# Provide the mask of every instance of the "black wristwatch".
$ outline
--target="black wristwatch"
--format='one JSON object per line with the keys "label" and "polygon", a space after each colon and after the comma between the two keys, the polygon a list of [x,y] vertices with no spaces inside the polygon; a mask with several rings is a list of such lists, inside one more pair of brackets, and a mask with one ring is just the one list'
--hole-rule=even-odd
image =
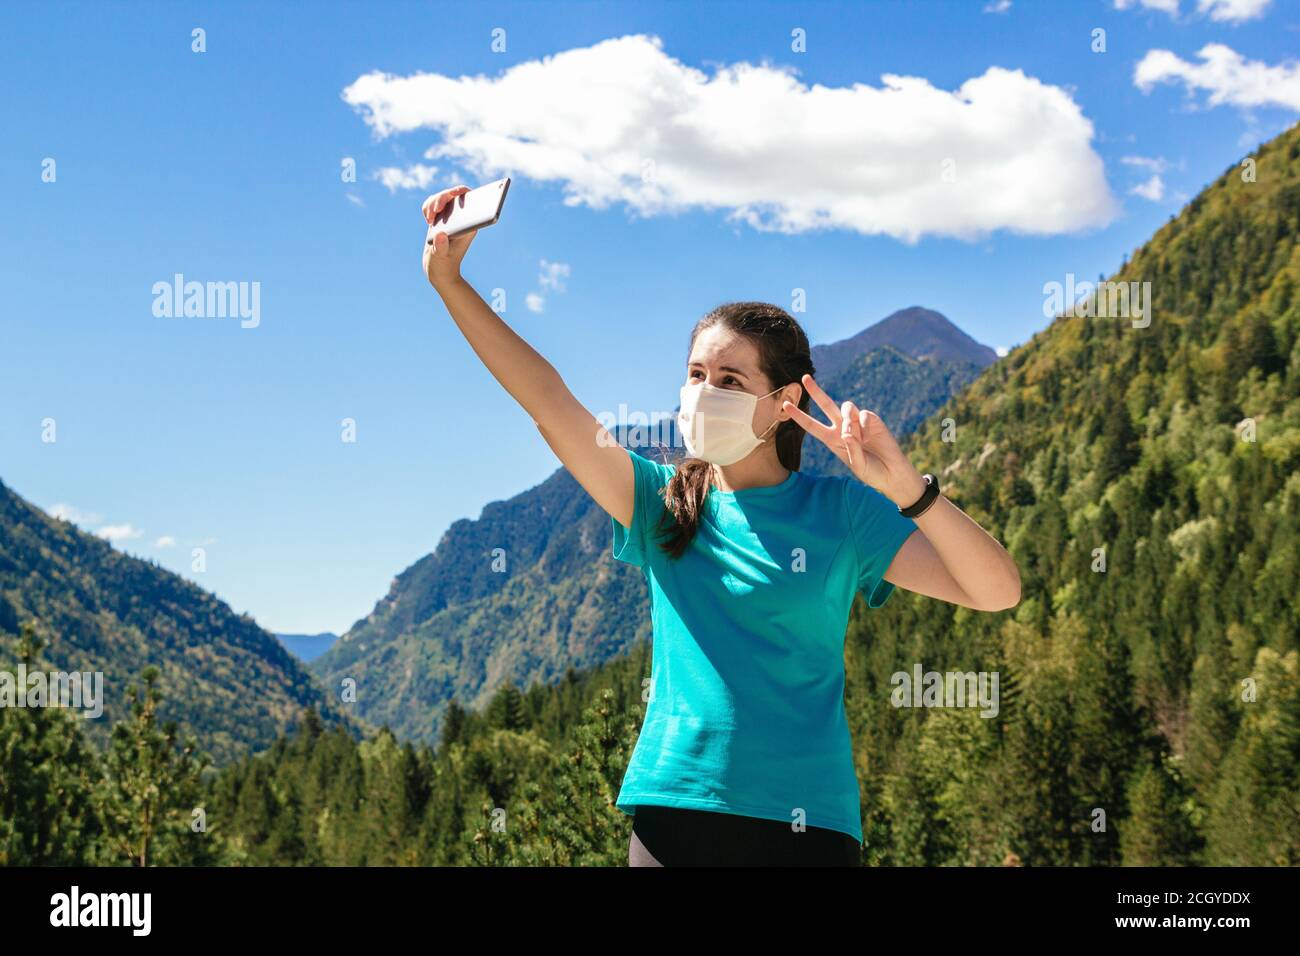
{"label": "black wristwatch", "polygon": [[908,507],[899,509],[902,516],[909,518],[917,518],[927,511],[939,496],[940,489],[937,477],[931,473],[926,473],[922,476],[928,486],[917,501]]}

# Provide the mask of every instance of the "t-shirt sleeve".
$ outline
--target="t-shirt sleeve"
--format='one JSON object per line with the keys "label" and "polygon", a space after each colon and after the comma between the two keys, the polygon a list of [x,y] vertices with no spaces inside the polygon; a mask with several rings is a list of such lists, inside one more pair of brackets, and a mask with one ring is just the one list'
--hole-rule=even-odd
{"label": "t-shirt sleeve", "polygon": [[672,469],[668,466],[660,464],[625,448],[634,468],[634,509],[631,528],[625,528],[611,515],[613,533],[612,552],[615,559],[627,562],[637,567],[644,567],[647,552],[650,545],[650,534],[657,526],[666,508],[659,492],[672,475]]}
{"label": "t-shirt sleeve", "polygon": [[894,557],[905,541],[917,528],[914,521],[903,516],[896,505],[885,496],[856,478],[849,476],[844,479],[846,505],[859,563],[858,588],[866,598],[869,607],[877,608],[884,604],[896,588],[883,578]]}

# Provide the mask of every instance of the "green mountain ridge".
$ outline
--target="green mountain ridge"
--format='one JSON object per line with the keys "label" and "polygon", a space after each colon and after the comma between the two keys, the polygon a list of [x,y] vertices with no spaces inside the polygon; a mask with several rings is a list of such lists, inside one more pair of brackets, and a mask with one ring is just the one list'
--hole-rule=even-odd
{"label": "green mountain ridge", "polygon": [[[1255,151],[1255,181],[1234,164],[1134,253],[1113,280],[1151,283],[1151,322],[1143,329],[1124,318],[1060,317],[993,367],[926,421],[906,446],[912,459],[940,472],[948,495],[1006,544],[1022,571],[1023,601],[1014,611],[988,616],[905,593],[875,613],[856,607],[846,642],[849,692],[868,843],[894,864],[998,864],[1005,855],[1057,865],[1297,865],[1300,857],[1300,499],[1300,125]],[[921,663],[926,670],[1000,673],[1001,713],[990,721],[967,709],[904,710],[890,705],[890,676]]]}
{"label": "green mountain ridge", "polygon": [[109,725],[125,714],[127,688],[149,664],[158,666],[167,698],[160,714],[196,736],[200,746],[219,764],[265,746],[296,723],[304,707],[318,706],[327,724],[345,719],[308,671],[273,636],[210,593],[156,564],[118,552],[108,543],[36,508],[0,482],[0,649],[10,661],[21,623],[32,619],[46,644],[42,659],[54,670],[104,672],[104,717],[83,722],[92,739],[106,745]]}

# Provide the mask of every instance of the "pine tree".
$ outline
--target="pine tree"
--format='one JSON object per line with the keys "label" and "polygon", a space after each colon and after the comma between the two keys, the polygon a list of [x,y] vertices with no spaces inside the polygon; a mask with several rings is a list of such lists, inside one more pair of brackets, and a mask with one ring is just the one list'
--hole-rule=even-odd
{"label": "pine tree", "polygon": [[200,778],[208,759],[197,751],[193,739],[178,742],[176,723],[168,721],[159,729],[157,713],[162,696],[157,686],[158,668],[149,665],[141,674],[143,689],[133,685],[129,691],[129,717],[114,726],[100,794],[106,823],[105,850],[112,857],[135,866],[208,864],[216,855],[206,832],[193,830],[194,811],[202,808]]}
{"label": "pine tree", "polygon": [[1265,377],[1283,371],[1285,364],[1278,350],[1276,340],[1271,326],[1267,318],[1259,312],[1252,312],[1247,322],[1242,351],[1242,360],[1246,369],[1256,369]]}
{"label": "pine tree", "polygon": [[427,796],[416,773],[416,762],[410,746],[400,744],[386,726],[372,739],[361,744],[360,751],[365,772],[365,797],[359,837],[367,852],[366,862],[370,865],[415,865],[416,857],[413,837],[416,832]]}
{"label": "pine tree", "polygon": [[1124,864],[1130,866],[1186,866],[1195,864],[1199,840],[1188,814],[1190,796],[1171,772],[1171,763],[1166,759],[1141,765],[1134,773],[1128,791],[1128,816],[1120,824],[1120,839]]}
{"label": "pine tree", "polygon": [[442,716],[439,742],[443,748],[462,741],[467,727],[468,714],[454,698],[447,704]]}
{"label": "pine tree", "polygon": [[[78,722],[83,718],[60,707],[44,706],[13,707],[0,705],[0,866],[75,866],[91,864],[102,829],[93,796],[99,769],[98,756],[85,740]],[[44,644],[31,621],[22,623],[16,656],[28,673],[40,669],[39,654]]]}
{"label": "pine tree", "polygon": [[1118,402],[1104,412],[1098,461],[1098,475],[1103,486],[1107,485],[1128,471],[1138,458],[1138,436],[1134,428],[1125,404]]}
{"label": "pine tree", "polygon": [[1260,648],[1253,672],[1259,687],[1257,700],[1242,703],[1244,716],[1212,794],[1207,825],[1207,864],[1221,866],[1300,866],[1300,651],[1293,650],[1283,656],[1270,648]]}
{"label": "pine tree", "polygon": [[530,781],[521,789],[520,798],[503,834],[491,828],[490,806],[485,805],[483,821],[474,834],[473,860],[480,865],[569,866],[599,866],[626,865],[631,819],[615,806],[618,790],[634,745],[639,708],[630,715],[619,706],[616,692],[606,688],[584,713],[584,722],[575,729],[573,742],[551,789],[546,790],[536,781]]}
{"label": "pine tree", "polygon": [[523,713],[523,700],[520,692],[513,682],[508,682],[497,691],[486,709],[485,717],[490,727],[514,731],[521,729],[525,724]]}

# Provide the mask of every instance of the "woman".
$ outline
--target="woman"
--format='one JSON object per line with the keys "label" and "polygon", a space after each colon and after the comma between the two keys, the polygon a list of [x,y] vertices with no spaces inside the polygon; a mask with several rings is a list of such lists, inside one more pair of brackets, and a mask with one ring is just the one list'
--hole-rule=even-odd
{"label": "woman", "polygon": [[[932,476],[921,476],[877,416],[846,401],[838,405],[814,382],[808,339],[793,318],[774,305],[732,302],[706,315],[693,331],[678,421],[690,457],[675,465],[628,452],[570,393],[557,371],[502,321],[459,274],[474,231],[451,238],[440,232],[425,250],[425,273],[474,351],[506,390],[531,414],[541,434],[577,481],[612,518],[614,557],[643,569],[651,593],[654,645],[649,705],[616,804],[633,818],[629,865],[859,865],[862,836],[858,788],[844,706],[843,642],[854,593],[860,590],[874,609],[898,587],[973,609],[997,612],[1019,603],[1018,568],[1000,544],[939,493]],[[798,472],[805,433],[825,443],[854,476],[812,477]],[[424,201],[427,223],[468,186],[456,186]],[[828,425],[807,415],[810,398],[827,415]]]}

